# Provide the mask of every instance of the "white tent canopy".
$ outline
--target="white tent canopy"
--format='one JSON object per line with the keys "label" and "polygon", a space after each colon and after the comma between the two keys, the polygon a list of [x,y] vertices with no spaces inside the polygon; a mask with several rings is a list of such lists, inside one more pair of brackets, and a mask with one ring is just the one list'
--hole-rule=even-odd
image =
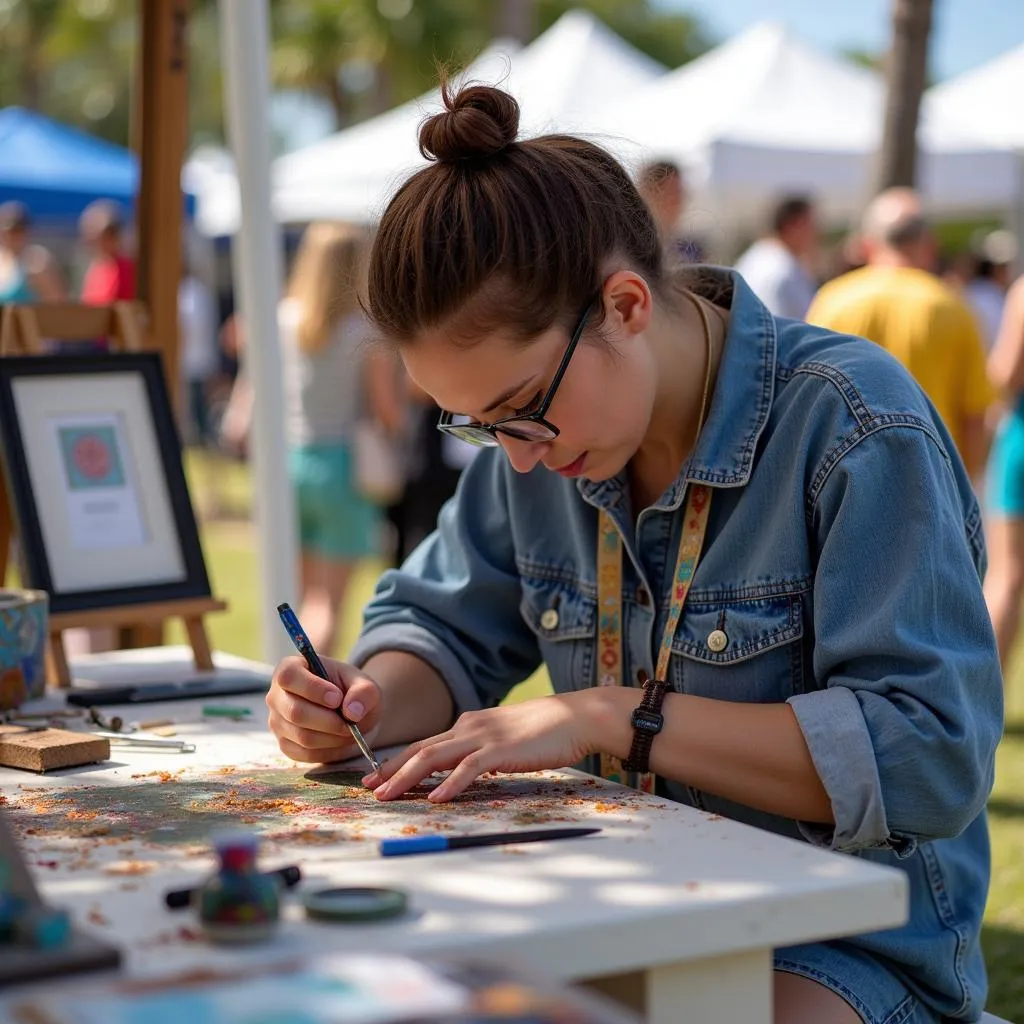
{"label": "white tent canopy", "polygon": [[238,187],[234,159],[230,150],[208,145],[201,145],[192,152],[183,168],[182,177],[183,185],[196,196],[195,224],[200,233],[207,236],[218,235],[219,219],[223,206],[222,197],[231,196],[232,209],[237,220],[239,210]]}
{"label": "white tent canopy", "polygon": [[[880,141],[884,102],[884,83],[877,73],[842,59],[819,54],[775,23],[761,23],[694,61],[666,75],[605,111],[598,126],[617,153],[631,163],[655,156],[675,159],[688,169],[694,208],[705,230],[726,235],[739,224],[753,225],[781,192],[805,192],[814,196],[827,219],[845,219],[856,214],[868,197],[872,167]],[[1014,190],[1012,158],[978,136],[968,121],[938,114],[929,102],[923,111],[919,139],[922,149],[922,189],[933,208],[946,214],[998,209],[1010,203]]]}
{"label": "white tent canopy", "polygon": [[1024,151],[1024,42],[981,66],[931,88],[928,93],[929,103],[940,115],[971,124],[979,136],[998,146]]}
{"label": "white tent canopy", "polygon": [[[930,106],[943,117],[971,123],[974,129],[986,142],[1015,152],[1015,192],[1005,223],[1024,241],[1024,112],[1021,107],[1024,96],[1024,42],[981,66],[931,88],[927,96]],[[1018,247],[1017,272],[1024,271],[1024,248]]]}
{"label": "white tent canopy", "polygon": [[[628,44],[586,11],[572,10],[525,48],[509,40],[493,43],[457,78],[500,84],[521,102],[523,134],[588,129],[597,110],[664,74],[666,69]],[[278,159],[274,165],[272,208],[278,221],[303,222],[322,218],[368,222],[378,217],[397,185],[425,163],[417,148],[417,128],[424,118],[441,109],[440,92],[435,89],[419,98]],[[238,221],[237,188],[222,179],[212,193],[201,197],[203,231],[214,234],[232,233]]]}

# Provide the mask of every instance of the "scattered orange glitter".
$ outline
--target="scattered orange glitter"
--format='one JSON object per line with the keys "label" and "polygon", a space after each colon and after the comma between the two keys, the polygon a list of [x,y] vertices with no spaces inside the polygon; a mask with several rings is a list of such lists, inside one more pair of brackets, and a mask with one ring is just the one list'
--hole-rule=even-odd
{"label": "scattered orange glitter", "polygon": [[276,813],[287,815],[296,815],[302,813],[309,808],[295,800],[286,798],[241,797],[237,790],[232,789],[225,794],[203,801],[201,809],[229,810],[247,814]]}
{"label": "scattered orange glitter", "polygon": [[128,876],[132,876],[149,874],[156,869],[157,863],[150,861],[118,861],[110,864],[104,867],[105,873],[113,875]]}
{"label": "scattered orange glitter", "polygon": [[108,836],[110,831],[110,827],[101,825],[84,829],[76,833],[77,837],[88,838],[94,838]]}
{"label": "scattered orange glitter", "polygon": [[95,905],[88,911],[87,920],[91,923],[102,926],[110,925],[109,919],[104,916],[100,909],[99,905]]}

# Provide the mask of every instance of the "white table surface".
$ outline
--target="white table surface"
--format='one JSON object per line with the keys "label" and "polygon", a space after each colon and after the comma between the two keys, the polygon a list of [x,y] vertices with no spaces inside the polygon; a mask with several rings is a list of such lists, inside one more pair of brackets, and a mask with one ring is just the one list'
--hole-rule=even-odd
{"label": "white table surface", "polygon": [[[640,1009],[653,1024],[684,1021],[770,1022],[771,950],[778,946],[899,926],[907,917],[907,888],[904,873],[833,853],[663,800],[632,793],[574,772],[559,772],[540,777],[586,794],[589,801],[572,809],[578,822],[600,825],[602,834],[587,839],[468,850],[390,859],[379,858],[373,837],[396,833],[408,807],[371,804],[375,820],[364,841],[323,846],[280,844],[260,857],[265,866],[300,863],[304,889],[341,885],[393,885],[409,890],[412,914],[376,925],[345,926],[308,922],[296,899],[288,899],[281,928],[269,943],[240,950],[175,937],[195,919],[163,908],[165,890],[198,884],[214,865],[206,848],[157,846],[145,840],[102,847],[84,859],[51,840],[36,849],[33,836],[23,836],[38,885],[47,901],[70,908],[77,924],[123,948],[126,972],[139,976],[204,966],[228,966],[328,949],[492,958],[539,970],[550,979],[587,981]],[[120,786],[147,772],[170,771],[185,779],[227,767],[291,768],[265,728],[265,708],[259,696],[215,700],[251,707],[251,719],[245,724],[200,717],[201,701],[103,709],[130,719],[175,718],[178,737],[196,742],[195,754],[114,750],[109,763],[44,777],[0,768],[0,793],[23,807],[37,789]],[[439,808],[451,830],[482,831],[485,821],[459,827],[458,810]],[[117,871],[141,860],[148,873],[130,876]],[[169,649],[161,658],[179,660],[183,649]],[[94,657],[90,677],[104,677]],[[110,661],[146,657],[136,652]],[[606,793],[608,806],[593,802]]]}

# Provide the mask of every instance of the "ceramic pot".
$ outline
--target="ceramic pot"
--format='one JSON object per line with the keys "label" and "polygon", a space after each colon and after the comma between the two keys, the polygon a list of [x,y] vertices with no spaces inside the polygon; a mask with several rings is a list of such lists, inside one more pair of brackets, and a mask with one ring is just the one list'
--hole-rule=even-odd
{"label": "ceramic pot", "polygon": [[0,711],[16,708],[26,700],[43,697],[45,689],[45,656],[48,637],[48,596],[44,591],[28,590],[0,590]]}

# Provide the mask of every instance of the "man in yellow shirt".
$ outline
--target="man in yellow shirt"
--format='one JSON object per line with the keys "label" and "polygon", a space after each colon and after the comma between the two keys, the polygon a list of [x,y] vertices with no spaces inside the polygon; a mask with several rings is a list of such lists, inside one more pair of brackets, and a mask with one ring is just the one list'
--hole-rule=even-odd
{"label": "man in yellow shirt", "polygon": [[984,347],[976,320],[966,304],[928,269],[934,264],[935,245],[918,196],[911,189],[898,188],[885,191],[873,200],[864,215],[861,237],[868,265],[834,279],[820,289],[807,314],[807,321],[836,331],[866,338],[882,346],[906,367],[932,401],[949,430],[970,475],[977,480],[983,467],[986,447],[985,414],[994,396],[986,374]]}

